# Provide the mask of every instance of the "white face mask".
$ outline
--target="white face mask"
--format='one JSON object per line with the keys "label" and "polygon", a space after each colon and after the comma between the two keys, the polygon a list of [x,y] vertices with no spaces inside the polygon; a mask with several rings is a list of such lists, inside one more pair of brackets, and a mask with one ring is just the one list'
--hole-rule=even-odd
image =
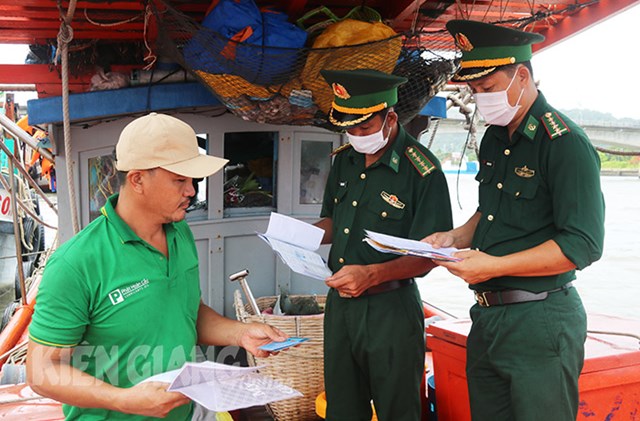
{"label": "white face mask", "polygon": [[513,119],[520,107],[519,103],[525,90],[523,88],[514,107],[509,104],[507,92],[515,79],[517,72],[515,73],[508,87],[504,91],[479,93],[474,94],[474,98],[478,110],[488,124],[500,126],[507,126]]}
{"label": "white face mask", "polygon": [[387,116],[385,118],[382,127],[379,131],[369,135],[361,136],[352,135],[347,132],[347,138],[352,146],[357,152],[370,155],[374,154],[384,147],[388,142],[388,135],[385,137],[383,133],[386,124]]}

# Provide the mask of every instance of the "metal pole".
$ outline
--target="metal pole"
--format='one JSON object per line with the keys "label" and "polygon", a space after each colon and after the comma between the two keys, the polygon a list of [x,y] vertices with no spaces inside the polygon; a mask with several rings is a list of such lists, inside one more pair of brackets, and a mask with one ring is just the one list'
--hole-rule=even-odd
{"label": "metal pole", "polygon": [[[25,178],[30,186],[34,189],[39,196],[45,201],[54,212],[57,216],[58,212],[57,209],[53,203],[49,199],[42,190],[23,167],[18,164],[17,168]],[[18,162],[17,158],[13,154],[6,146],[3,142],[0,141],[0,149],[7,154],[9,161],[14,161]]]}
{"label": "metal pole", "polygon": [[10,133],[14,136],[22,141],[32,148],[40,153],[44,157],[48,159],[52,162],[55,162],[55,158],[50,151],[45,148],[41,148],[38,146],[38,142],[34,139],[26,132],[16,124],[4,115],[0,114],[0,124]]}
{"label": "metal pole", "polygon": [[255,315],[260,315],[260,310],[258,305],[250,289],[246,279],[249,273],[248,269],[244,270],[236,273],[229,276],[230,281],[234,282],[235,281],[239,282],[244,293]]}
{"label": "metal pole", "polygon": [[35,84],[0,84],[0,91],[18,92],[29,91],[35,92],[37,89]]}
{"label": "metal pole", "polygon": [[22,302],[23,307],[27,305],[26,288],[23,268],[22,259],[22,245],[19,224],[19,215],[18,215],[16,202],[17,198],[15,193],[16,189],[15,186],[14,167],[12,159],[8,159],[9,176],[11,188],[10,192],[11,196],[11,205],[13,217],[14,232],[17,261],[17,268],[19,279]]}
{"label": "metal pole", "polygon": [[[56,230],[58,228],[51,225],[42,220],[39,216],[35,214],[20,200],[17,203],[20,207],[23,210],[37,222],[46,227]],[[6,191],[11,191],[9,184],[4,178],[5,177],[0,177],[0,182]]]}

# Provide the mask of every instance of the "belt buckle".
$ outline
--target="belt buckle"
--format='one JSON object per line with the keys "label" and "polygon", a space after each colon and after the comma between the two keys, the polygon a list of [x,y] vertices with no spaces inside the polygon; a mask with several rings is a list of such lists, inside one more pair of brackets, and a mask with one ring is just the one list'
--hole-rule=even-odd
{"label": "belt buckle", "polygon": [[482,307],[490,307],[490,305],[485,294],[486,294],[486,291],[480,293],[476,291],[475,293],[475,297],[478,304]]}

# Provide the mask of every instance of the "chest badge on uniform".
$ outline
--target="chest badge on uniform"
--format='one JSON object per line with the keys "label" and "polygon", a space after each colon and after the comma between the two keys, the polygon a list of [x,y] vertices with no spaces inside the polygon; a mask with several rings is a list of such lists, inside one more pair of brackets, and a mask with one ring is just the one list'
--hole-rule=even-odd
{"label": "chest badge on uniform", "polygon": [[382,190],[381,194],[380,194],[383,200],[392,206],[398,209],[404,209],[405,205],[404,203],[400,201],[396,195],[393,195],[388,193]]}
{"label": "chest badge on uniform", "polygon": [[529,169],[526,165],[522,167],[516,167],[514,170],[515,174],[519,176],[520,177],[526,178],[530,178],[534,176],[535,174],[535,170]]}

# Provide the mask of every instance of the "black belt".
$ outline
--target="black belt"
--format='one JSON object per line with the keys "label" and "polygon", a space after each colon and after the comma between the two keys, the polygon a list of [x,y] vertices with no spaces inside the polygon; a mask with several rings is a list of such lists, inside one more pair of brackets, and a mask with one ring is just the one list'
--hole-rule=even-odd
{"label": "black belt", "polygon": [[414,279],[406,279],[402,280],[394,280],[377,285],[373,287],[369,288],[362,293],[361,296],[368,296],[388,292],[407,286],[414,284]]}
{"label": "black belt", "polygon": [[548,296],[548,294],[568,289],[572,287],[572,282],[569,282],[561,287],[552,290],[535,293],[529,291],[521,290],[486,291],[474,291],[476,300],[479,305],[483,307],[488,307],[493,306],[545,300]]}

